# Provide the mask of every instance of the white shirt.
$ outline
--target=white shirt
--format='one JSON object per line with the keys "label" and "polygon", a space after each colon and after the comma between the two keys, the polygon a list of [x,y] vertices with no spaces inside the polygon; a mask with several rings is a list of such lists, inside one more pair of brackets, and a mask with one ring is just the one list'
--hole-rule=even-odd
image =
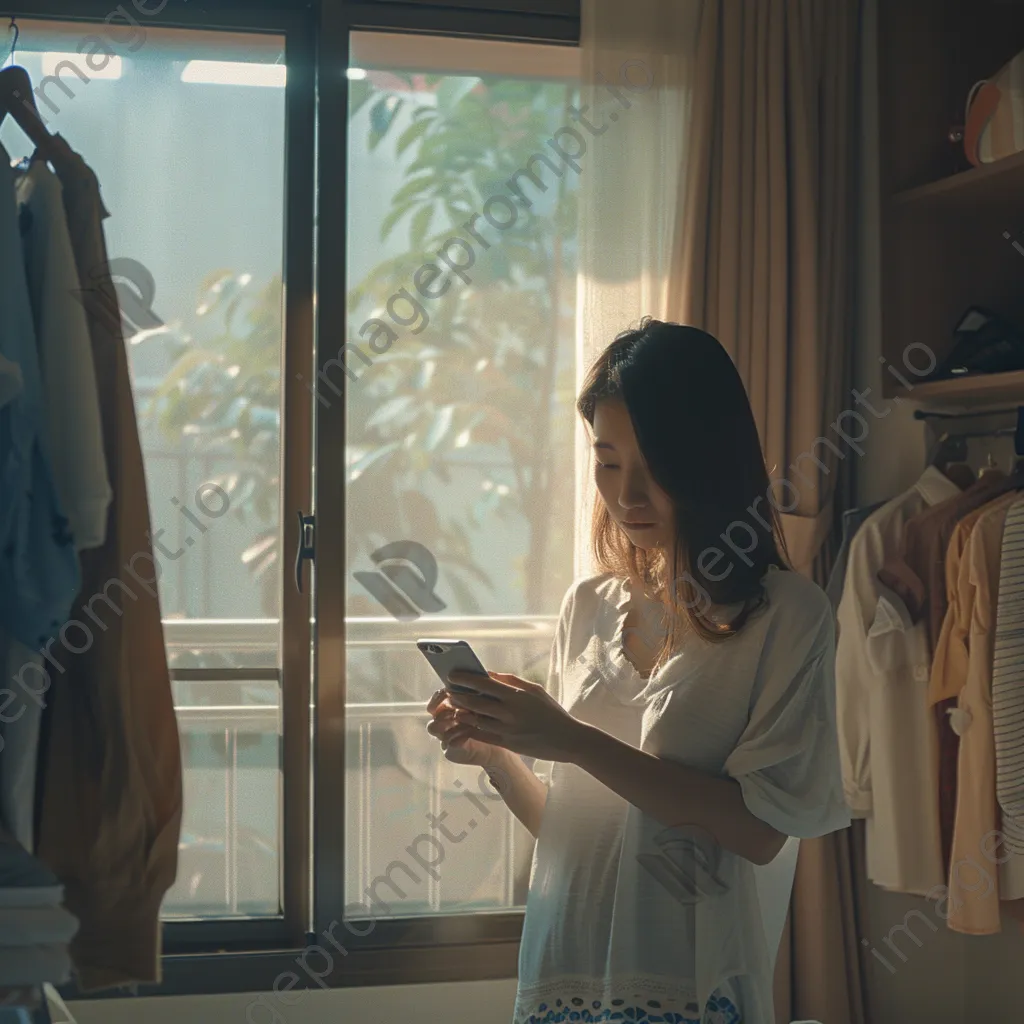
{"label": "white shirt", "polygon": [[[731,1021],[735,1012],[706,1008],[713,993],[728,993],[744,1024],[772,1024],[772,967],[779,934],[767,940],[753,864],[721,847],[707,834],[686,828],[667,829],[574,765],[556,762],[551,768],[549,790],[535,852],[520,951],[516,1023],[569,1020],[584,1008],[599,1020],[607,1007],[629,1019],[646,1019],[626,1012],[637,1007],[668,1020]],[[551,658],[550,690],[573,715],[651,753],[738,781],[749,810],[788,836],[813,837],[847,826],[834,721],[834,632],[832,608],[823,590],[794,572],[775,570],[764,578],[769,600],[733,639],[713,646],[694,635],[646,681],[626,658],[619,641],[629,602],[629,583],[605,574],[574,584],[564,599]]]}
{"label": "white shirt", "polygon": [[938,741],[934,716],[927,700],[930,659],[925,620],[914,624],[902,599],[878,580],[877,573],[887,559],[899,553],[906,521],[925,508],[962,493],[956,484],[930,465],[912,488],[881,506],[862,525],[851,541],[847,572],[837,614],[838,628],[836,674],[838,727],[846,799],[855,816],[866,818],[867,877],[885,889],[923,895],[944,883],[938,811]]}
{"label": "white shirt", "polygon": [[49,457],[63,513],[67,517],[77,550],[100,547],[105,539],[108,507],[112,497],[104,451],[98,392],[88,323],[80,298],[80,287],[64,211],[60,182],[43,161],[36,161],[16,181],[16,197],[26,212],[27,228],[23,236],[27,277],[46,402],[46,438]]}

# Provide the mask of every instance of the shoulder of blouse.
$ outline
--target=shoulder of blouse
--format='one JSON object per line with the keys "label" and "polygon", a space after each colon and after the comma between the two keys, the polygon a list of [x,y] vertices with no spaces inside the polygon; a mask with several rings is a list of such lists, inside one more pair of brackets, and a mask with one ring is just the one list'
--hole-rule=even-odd
{"label": "shoulder of blouse", "polygon": [[796,638],[805,637],[809,634],[829,634],[834,627],[834,612],[828,596],[820,586],[808,578],[793,570],[779,570],[768,574],[765,580],[767,600],[765,609],[759,609],[759,613],[769,615],[773,630],[791,633]]}
{"label": "shoulder of blouse", "polygon": [[560,609],[558,629],[577,647],[586,643],[589,638],[602,632],[604,623],[612,621],[629,599],[621,579],[610,573],[600,573],[581,578],[573,582],[567,590]]}
{"label": "shoulder of blouse", "polygon": [[612,573],[600,573],[581,578],[573,582],[567,590],[562,602],[561,615],[571,619],[581,614],[590,614],[603,604],[608,602],[617,603],[622,600],[623,590],[622,581]]}

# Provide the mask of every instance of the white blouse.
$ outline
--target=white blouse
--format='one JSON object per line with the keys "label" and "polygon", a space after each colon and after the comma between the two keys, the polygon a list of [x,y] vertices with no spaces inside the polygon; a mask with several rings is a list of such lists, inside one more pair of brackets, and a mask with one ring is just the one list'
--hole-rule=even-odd
{"label": "white blouse", "polygon": [[[772,964],[752,863],[718,846],[708,834],[687,826],[667,829],[573,764],[550,764],[547,800],[534,855],[519,961],[515,1024],[570,1021],[645,1021],[762,1024],[773,1023]],[[694,635],[647,680],[638,673],[622,649],[621,636],[630,596],[629,582],[607,574],[574,583],[564,598],[552,651],[549,681],[551,692],[572,715],[648,752],[738,780],[749,811],[789,837],[817,837],[850,824],[844,801],[835,722],[833,610],[823,590],[792,571],[771,570],[764,579],[769,600],[732,639],[713,646]]]}

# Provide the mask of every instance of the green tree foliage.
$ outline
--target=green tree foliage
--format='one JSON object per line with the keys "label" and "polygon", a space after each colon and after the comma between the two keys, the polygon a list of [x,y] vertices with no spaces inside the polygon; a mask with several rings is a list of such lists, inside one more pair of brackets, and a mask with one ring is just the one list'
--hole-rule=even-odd
{"label": "green tree foliage", "polygon": [[[478,611],[480,590],[496,584],[471,548],[470,533],[493,519],[525,528],[526,550],[517,567],[526,610],[537,614],[557,605],[571,567],[573,340],[575,313],[575,181],[571,169],[558,176],[545,171],[544,191],[526,191],[533,202],[486,252],[479,251],[468,284],[455,279],[442,298],[422,300],[430,321],[420,332],[396,327],[399,338],[367,368],[357,357],[348,358],[359,379],[351,382],[335,369],[330,378],[344,393],[347,411],[346,486],[350,527],[346,577],[380,544],[399,539],[417,539],[438,557],[448,608],[457,614]],[[402,169],[402,185],[383,203],[379,246],[391,254],[348,290],[349,339],[371,352],[357,331],[368,316],[383,316],[389,300],[403,287],[413,291],[413,273],[492,196],[509,194],[508,181],[537,153],[552,153],[546,142],[560,125],[571,123],[567,110],[575,97],[573,86],[527,79],[389,75],[386,88],[372,76],[351,83],[350,119],[366,110],[368,150],[388,153]],[[245,274],[224,270],[207,279],[197,314],[218,326],[202,345],[182,338],[174,367],[149,410],[171,436],[191,435],[203,448],[233,455],[235,468],[220,481],[231,495],[232,509],[260,524],[244,558],[257,576],[276,587],[279,410],[282,288],[279,278],[259,286]],[[456,478],[465,479],[468,457],[473,456],[477,498],[461,504],[437,498]],[[377,606],[353,584],[349,614],[380,614]],[[321,383],[324,398],[341,401]]]}

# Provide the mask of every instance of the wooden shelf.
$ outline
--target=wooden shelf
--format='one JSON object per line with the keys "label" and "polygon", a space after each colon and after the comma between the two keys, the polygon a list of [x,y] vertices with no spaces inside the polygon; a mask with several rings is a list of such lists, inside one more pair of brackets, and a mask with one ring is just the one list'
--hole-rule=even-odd
{"label": "wooden shelf", "polygon": [[1009,373],[984,374],[939,381],[926,382],[915,385],[910,389],[899,388],[894,395],[916,404],[954,408],[996,407],[1002,405],[1024,405],[1024,371],[1014,371]]}
{"label": "wooden shelf", "polygon": [[892,204],[896,207],[923,206],[940,206],[951,209],[962,208],[976,211],[979,206],[999,207],[1009,214],[1024,208],[1024,151],[997,162],[985,165],[924,185],[897,193],[892,198]]}

